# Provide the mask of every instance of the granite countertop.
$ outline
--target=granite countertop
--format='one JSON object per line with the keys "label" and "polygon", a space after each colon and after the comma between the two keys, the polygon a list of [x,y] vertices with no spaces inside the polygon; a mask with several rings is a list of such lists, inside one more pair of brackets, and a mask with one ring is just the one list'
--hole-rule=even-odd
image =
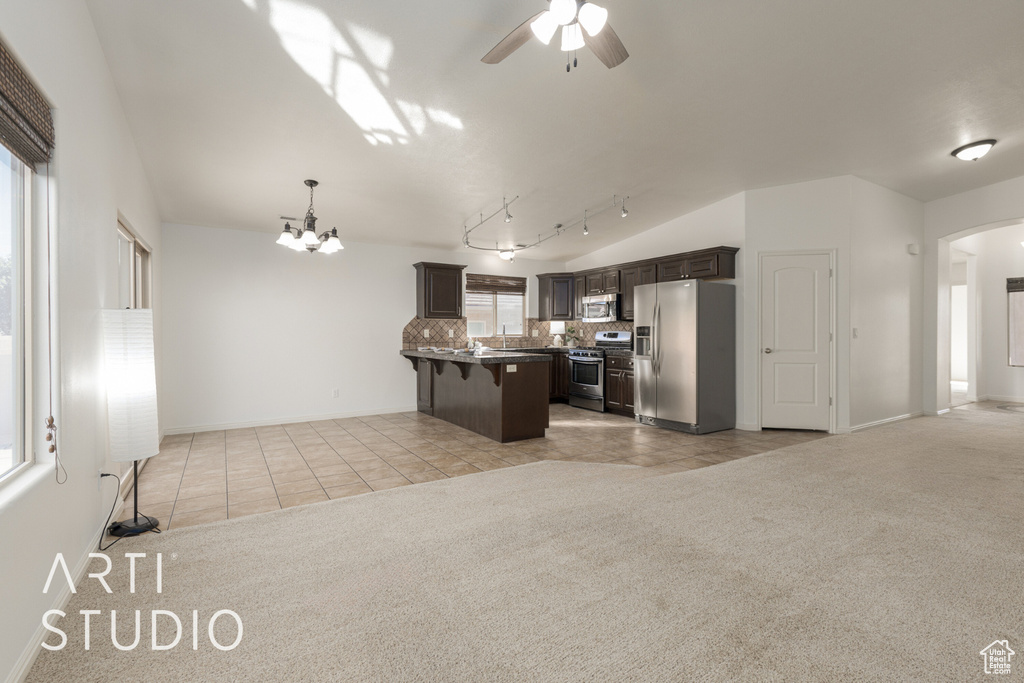
{"label": "granite countertop", "polygon": [[[532,347],[515,349],[515,351],[530,353],[547,353],[551,354],[558,353],[568,354],[573,348],[564,347]],[[633,357],[634,353],[632,349],[626,349],[606,348],[604,350],[605,356],[624,357]]]}
{"label": "granite countertop", "polygon": [[448,353],[432,351],[403,350],[399,353],[406,357],[422,358],[436,360],[445,360],[457,363],[468,363],[484,365],[541,362],[551,362],[551,358],[548,354],[536,353],[525,353],[520,349],[507,349],[505,350],[492,350],[480,352],[480,355],[464,353]]}

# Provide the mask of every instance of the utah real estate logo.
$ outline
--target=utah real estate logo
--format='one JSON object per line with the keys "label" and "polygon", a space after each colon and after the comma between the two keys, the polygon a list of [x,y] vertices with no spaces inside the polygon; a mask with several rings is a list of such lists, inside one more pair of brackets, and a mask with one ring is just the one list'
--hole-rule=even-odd
{"label": "utah real estate logo", "polygon": [[1008,640],[996,640],[983,649],[980,653],[984,658],[984,674],[1011,674],[1011,660],[1015,653],[1008,645]]}

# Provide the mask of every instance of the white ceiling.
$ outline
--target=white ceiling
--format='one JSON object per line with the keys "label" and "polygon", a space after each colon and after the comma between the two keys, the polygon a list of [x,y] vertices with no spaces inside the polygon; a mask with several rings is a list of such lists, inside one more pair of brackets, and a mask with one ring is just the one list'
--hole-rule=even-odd
{"label": "white ceiling", "polygon": [[[528,241],[557,222],[569,224],[618,195],[630,194],[628,220],[611,210],[591,221],[587,239],[579,227],[535,250],[530,257],[562,260],[582,255],[739,191],[850,173],[924,201],[1024,174],[1024,39],[1024,4],[1018,0],[856,0],[842,4],[808,0],[702,0],[691,2],[601,1],[631,57],[610,71],[586,50],[579,53],[580,67],[566,74],[564,52],[532,40],[499,65],[484,65],[479,59],[510,30],[547,5],[543,0],[463,1],[352,0],[89,0],[90,8],[164,221],[279,233],[282,215],[302,216],[309,201],[303,178],[317,178],[316,211],[322,228],[337,226],[342,240],[457,248],[463,227],[500,208],[502,197],[519,195],[509,226],[496,219],[473,234],[487,241]],[[955,146],[990,136],[1001,142],[980,162],[961,162],[948,155]]]}

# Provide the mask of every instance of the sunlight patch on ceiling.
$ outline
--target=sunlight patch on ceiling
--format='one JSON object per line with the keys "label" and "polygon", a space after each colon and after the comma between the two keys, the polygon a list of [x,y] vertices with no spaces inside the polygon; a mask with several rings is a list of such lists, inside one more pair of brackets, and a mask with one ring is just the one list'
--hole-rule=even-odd
{"label": "sunlight patch on ceiling", "polygon": [[[447,111],[392,98],[388,71],[395,53],[394,43],[390,38],[368,28],[349,22],[340,27],[322,10],[299,0],[269,0],[269,23],[278,36],[285,51],[346,113],[361,130],[366,141],[372,145],[408,144],[412,135],[422,136],[426,133],[429,122],[455,130],[463,130],[462,120]],[[241,0],[248,5],[256,0]]]}

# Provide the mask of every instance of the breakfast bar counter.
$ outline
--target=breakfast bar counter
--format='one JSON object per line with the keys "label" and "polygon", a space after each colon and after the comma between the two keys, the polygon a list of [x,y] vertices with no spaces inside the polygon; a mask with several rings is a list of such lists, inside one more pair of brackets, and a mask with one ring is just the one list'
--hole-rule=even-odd
{"label": "breakfast bar counter", "polygon": [[548,393],[551,356],[546,354],[495,350],[472,353],[429,350],[402,350],[401,354],[411,362],[417,374],[417,410],[503,443],[526,439],[543,437],[548,424]]}

